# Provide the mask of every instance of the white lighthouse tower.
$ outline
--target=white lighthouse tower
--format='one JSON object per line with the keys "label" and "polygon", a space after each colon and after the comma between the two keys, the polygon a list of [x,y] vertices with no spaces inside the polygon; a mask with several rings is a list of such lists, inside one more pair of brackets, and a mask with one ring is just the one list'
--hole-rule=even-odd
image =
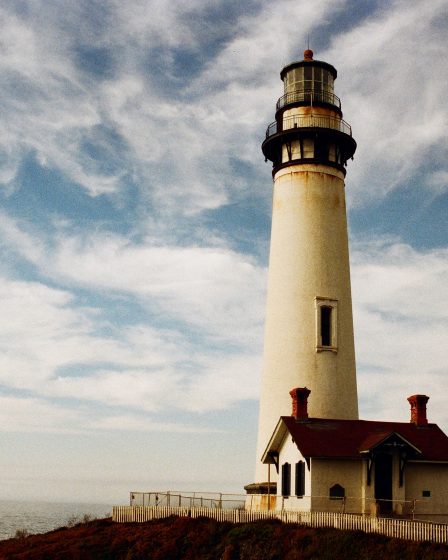
{"label": "white lighthouse tower", "polygon": [[[266,159],[272,161],[274,185],[268,288],[255,481],[254,487],[262,488],[268,479],[267,466],[261,463],[261,458],[280,415],[290,414],[290,389],[305,386],[312,391],[308,408],[310,418],[358,419],[358,410],[348,245],[344,183],[346,164],[357,148],[349,125],[343,120],[340,101],[332,90],[337,71],[331,64],[313,59],[313,52],[306,49],[303,60],[292,63],[283,68],[280,75],[284,83],[284,95],[277,101],[275,120],[268,128],[262,149]],[[275,482],[275,472],[270,479]]]}

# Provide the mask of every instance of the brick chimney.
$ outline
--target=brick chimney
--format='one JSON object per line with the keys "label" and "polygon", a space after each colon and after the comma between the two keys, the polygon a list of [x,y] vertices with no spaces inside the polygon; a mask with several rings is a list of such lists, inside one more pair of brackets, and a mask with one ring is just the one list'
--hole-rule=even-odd
{"label": "brick chimney", "polygon": [[292,416],[298,421],[302,420],[306,420],[308,418],[307,401],[309,395],[311,391],[308,388],[305,387],[301,388],[296,388],[291,390],[290,394],[292,398]]}
{"label": "brick chimney", "polygon": [[411,406],[411,417],[410,422],[420,426],[428,424],[426,413],[426,405],[429,397],[425,395],[417,395],[419,394],[411,396],[407,399]]}

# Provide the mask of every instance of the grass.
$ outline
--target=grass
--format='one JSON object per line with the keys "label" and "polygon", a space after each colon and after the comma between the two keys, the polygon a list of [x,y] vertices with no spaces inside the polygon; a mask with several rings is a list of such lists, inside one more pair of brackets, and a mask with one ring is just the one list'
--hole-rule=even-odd
{"label": "grass", "polygon": [[25,531],[6,541],[0,541],[0,560],[214,560],[377,560],[381,558],[389,560],[440,560],[448,558],[448,546],[421,542],[407,541],[353,531],[339,531],[335,529],[314,529],[297,525],[282,524],[279,520],[270,520],[238,525],[222,523],[205,518],[173,517],[144,523],[112,523],[111,519],[95,520],[85,519],[70,523],[70,527],[61,528],[42,535],[28,535]]}

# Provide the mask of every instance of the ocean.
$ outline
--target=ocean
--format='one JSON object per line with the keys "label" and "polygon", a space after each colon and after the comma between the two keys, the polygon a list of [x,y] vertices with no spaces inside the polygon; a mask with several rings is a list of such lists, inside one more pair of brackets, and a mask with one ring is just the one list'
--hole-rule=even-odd
{"label": "ocean", "polygon": [[111,517],[112,505],[102,504],[65,503],[30,502],[10,501],[0,501],[0,540],[7,539],[14,536],[17,531],[25,530],[31,533],[43,533],[54,529],[58,527],[66,526],[69,522],[74,522],[75,518],[81,521],[85,514],[97,518]]}

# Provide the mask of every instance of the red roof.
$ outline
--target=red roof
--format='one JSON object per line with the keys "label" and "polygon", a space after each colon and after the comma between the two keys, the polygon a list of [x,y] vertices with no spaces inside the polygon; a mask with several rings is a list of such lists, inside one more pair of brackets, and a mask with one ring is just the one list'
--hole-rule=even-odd
{"label": "red roof", "polygon": [[360,458],[361,452],[367,452],[378,445],[387,438],[396,434],[422,453],[417,453],[416,459],[425,461],[448,461],[448,436],[435,424],[430,424],[419,426],[409,423],[357,420],[344,420],[311,418],[304,421],[297,421],[293,416],[283,416],[281,419],[304,457],[351,458]]}

